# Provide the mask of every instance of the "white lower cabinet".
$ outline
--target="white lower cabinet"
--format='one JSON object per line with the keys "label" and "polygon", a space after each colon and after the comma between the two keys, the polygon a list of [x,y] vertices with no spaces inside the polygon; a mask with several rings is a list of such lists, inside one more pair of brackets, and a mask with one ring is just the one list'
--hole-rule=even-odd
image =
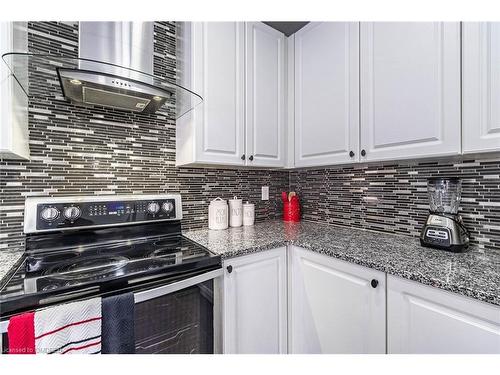
{"label": "white lower cabinet", "polygon": [[282,247],[268,251],[230,259],[224,262],[225,275],[224,282],[223,352],[230,354],[278,354],[287,352],[287,297],[286,248]]}
{"label": "white lower cabinet", "polygon": [[388,353],[451,353],[455,354],[466,353],[495,353],[500,354],[500,308],[428,286],[396,277],[388,275],[387,284]]}
{"label": "white lower cabinet", "polygon": [[289,246],[226,260],[224,264],[223,352],[231,354],[243,353],[275,354],[279,353],[308,354],[423,353],[435,354],[488,353],[500,353],[500,307],[378,271],[343,261],[299,247]]}
{"label": "white lower cabinet", "polygon": [[385,273],[345,262],[330,257],[297,247],[290,247],[289,275],[289,352],[295,354],[306,353],[386,353],[385,320],[386,316]]}

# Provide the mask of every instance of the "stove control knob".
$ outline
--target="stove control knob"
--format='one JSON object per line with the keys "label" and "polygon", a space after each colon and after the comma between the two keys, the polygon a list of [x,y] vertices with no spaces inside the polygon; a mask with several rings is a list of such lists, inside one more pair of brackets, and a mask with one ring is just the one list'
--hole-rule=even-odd
{"label": "stove control knob", "polygon": [[147,212],[151,214],[156,214],[160,209],[160,205],[156,202],[152,202],[147,205]]}
{"label": "stove control knob", "polygon": [[63,214],[66,219],[73,221],[79,218],[81,214],[81,211],[79,207],[74,206],[70,206],[65,208]]}
{"label": "stove control knob", "polygon": [[169,213],[173,210],[174,206],[172,202],[165,202],[164,204],[163,202],[162,208],[164,212]]}
{"label": "stove control knob", "polygon": [[53,221],[58,218],[60,213],[58,209],[53,207],[46,207],[42,209],[41,214],[41,218],[46,221],[50,222]]}

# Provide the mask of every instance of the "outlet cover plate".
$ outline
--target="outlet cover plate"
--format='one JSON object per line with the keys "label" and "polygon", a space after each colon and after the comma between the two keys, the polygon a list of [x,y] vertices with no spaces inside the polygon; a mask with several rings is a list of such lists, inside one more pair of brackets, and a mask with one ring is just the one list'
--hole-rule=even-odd
{"label": "outlet cover plate", "polygon": [[269,200],[269,186],[262,186],[262,192],[261,196],[262,194],[261,200]]}

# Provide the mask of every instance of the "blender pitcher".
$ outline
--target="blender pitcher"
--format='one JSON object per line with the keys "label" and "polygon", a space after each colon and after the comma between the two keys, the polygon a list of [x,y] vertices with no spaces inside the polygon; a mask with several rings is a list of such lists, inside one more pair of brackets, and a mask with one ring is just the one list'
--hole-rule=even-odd
{"label": "blender pitcher", "polygon": [[428,190],[430,209],[431,213],[457,215],[461,197],[461,181],[457,178],[430,178],[428,181]]}

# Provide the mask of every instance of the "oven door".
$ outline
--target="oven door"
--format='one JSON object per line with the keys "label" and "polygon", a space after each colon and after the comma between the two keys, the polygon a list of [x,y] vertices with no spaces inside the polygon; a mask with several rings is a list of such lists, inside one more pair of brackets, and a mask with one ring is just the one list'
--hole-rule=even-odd
{"label": "oven door", "polygon": [[[137,354],[197,354],[222,353],[222,280],[223,270],[219,268],[171,283],[134,292],[135,308],[135,346]],[[0,352],[4,352],[6,348],[5,338],[8,325],[8,321],[0,322]]]}
{"label": "oven door", "polygon": [[202,354],[221,353],[222,348],[221,337],[221,328],[222,320],[221,311],[222,269],[218,269],[167,285],[135,293],[135,342],[136,354]]}

